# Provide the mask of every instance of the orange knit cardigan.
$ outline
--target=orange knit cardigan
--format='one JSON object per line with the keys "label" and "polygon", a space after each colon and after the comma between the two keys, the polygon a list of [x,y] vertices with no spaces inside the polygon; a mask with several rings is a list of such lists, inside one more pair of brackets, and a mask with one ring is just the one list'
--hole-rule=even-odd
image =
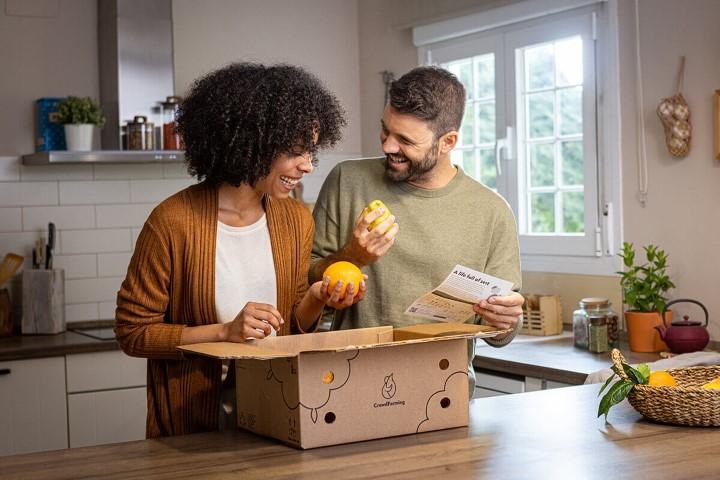
{"label": "orange knit cardigan", "polygon": [[[221,361],[191,356],[186,357],[177,349],[184,327],[217,323],[215,304],[215,254],[218,211],[218,190],[198,183],[166,199],[153,210],[139,235],[126,277],[117,296],[116,321],[116,337],[123,351],[129,355],[148,358],[147,390],[148,406],[146,433],[148,438],[217,430],[221,387]],[[300,331],[294,316],[295,308],[307,290],[307,274],[314,230],[312,218],[308,210],[294,199],[278,200],[265,197],[264,202],[277,281],[277,308],[285,319],[292,319],[283,325],[279,335]]]}

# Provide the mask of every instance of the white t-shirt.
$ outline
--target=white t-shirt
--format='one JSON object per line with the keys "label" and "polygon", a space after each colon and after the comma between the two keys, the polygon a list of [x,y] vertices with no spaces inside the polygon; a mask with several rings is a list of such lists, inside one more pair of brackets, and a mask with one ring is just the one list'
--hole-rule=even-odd
{"label": "white t-shirt", "polygon": [[[277,294],[276,277],[266,216],[264,215],[254,224],[242,227],[234,227],[218,222],[216,246],[215,275],[215,301],[217,316],[220,323],[232,322],[249,301],[277,305]],[[271,335],[275,335],[275,331],[271,328]]]}

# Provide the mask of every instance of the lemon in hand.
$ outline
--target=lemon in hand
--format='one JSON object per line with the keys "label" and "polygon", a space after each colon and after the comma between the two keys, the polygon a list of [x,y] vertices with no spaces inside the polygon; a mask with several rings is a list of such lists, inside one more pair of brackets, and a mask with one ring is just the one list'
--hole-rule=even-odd
{"label": "lemon in hand", "polygon": [[384,203],[380,200],[375,199],[366,207],[367,214],[379,208],[383,207],[386,211],[376,219],[368,226],[368,230],[371,231],[381,223],[391,216],[390,211]]}

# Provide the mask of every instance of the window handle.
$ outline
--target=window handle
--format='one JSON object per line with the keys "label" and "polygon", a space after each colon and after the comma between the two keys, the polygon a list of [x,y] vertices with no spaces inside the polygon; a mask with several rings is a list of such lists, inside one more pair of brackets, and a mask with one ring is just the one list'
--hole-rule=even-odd
{"label": "window handle", "polygon": [[503,138],[497,139],[495,146],[495,153],[496,167],[498,175],[502,175],[501,160],[511,160],[513,157],[514,131],[514,127],[508,126],[506,128],[506,136]]}

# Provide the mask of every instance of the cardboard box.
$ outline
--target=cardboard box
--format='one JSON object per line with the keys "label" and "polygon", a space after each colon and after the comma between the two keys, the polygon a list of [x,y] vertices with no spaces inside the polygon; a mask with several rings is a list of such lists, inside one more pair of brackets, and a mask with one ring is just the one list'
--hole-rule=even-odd
{"label": "cardboard box", "polygon": [[182,351],[236,361],[237,418],[239,427],[263,435],[273,437],[295,447],[310,448],[468,425],[468,338],[491,337],[503,332],[487,326],[439,323],[397,329],[382,327],[276,337],[245,343],[209,343],[181,346]]}

